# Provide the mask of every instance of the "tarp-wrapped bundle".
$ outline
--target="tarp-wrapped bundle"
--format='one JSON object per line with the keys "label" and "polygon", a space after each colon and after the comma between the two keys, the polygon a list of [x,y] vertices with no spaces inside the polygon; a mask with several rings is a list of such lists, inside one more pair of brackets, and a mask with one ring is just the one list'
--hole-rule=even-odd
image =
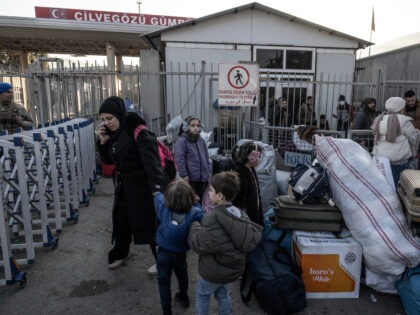
{"label": "tarp-wrapped bundle", "polygon": [[368,152],[355,142],[348,139],[336,139],[329,137],[316,136],[317,159],[328,171],[333,200],[341,211],[345,222],[355,240],[362,245],[365,264],[373,271],[380,274],[399,275],[403,273],[406,267],[414,267],[420,263],[420,239],[412,237],[405,218],[396,192],[377,168]]}

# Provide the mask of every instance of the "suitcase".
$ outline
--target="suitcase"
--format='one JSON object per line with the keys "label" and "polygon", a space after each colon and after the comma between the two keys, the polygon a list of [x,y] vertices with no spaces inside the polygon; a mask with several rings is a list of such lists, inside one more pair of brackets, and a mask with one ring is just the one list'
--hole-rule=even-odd
{"label": "suitcase", "polygon": [[274,217],[273,227],[279,229],[296,230],[319,231],[340,232],[343,225],[343,220],[341,212],[337,207],[330,206],[328,203],[322,204],[305,204],[303,205],[297,202],[296,199],[288,195],[278,196],[275,200]]}
{"label": "suitcase", "polygon": [[413,231],[413,235],[420,235],[420,171],[416,170],[405,170],[401,173],[400,177],[397,190],[401,201],[406,218],[410,227]]}

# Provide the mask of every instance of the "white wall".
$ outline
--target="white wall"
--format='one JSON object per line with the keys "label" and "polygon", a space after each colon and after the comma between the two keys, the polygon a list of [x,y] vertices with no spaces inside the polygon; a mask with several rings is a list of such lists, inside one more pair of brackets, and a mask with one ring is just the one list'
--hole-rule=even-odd
{"label": "white wall", "polygon": [[[230,14],[169,31],[161,33],[161,41],[165,43],[165,63],[166,71],[193,71],[194,64],[196,73],[200,71],[202,59],[206,62],[206,72],[218,73],[217,63],[233,63],[252,60],[252,52],[255,46],[275,46],[286,47],[315,48],[316,55],[314,72],[306,74],[320,80],[323,72],[323,80],[331,79],[352,82],[355,65],[355,50],[358,46],[358,42],[349,38],[328,33],[324,30],[303,23],[291,22],[284,18],[257,10],[249,10]],[[217,123],[218,113],[212,106],[213,101],[217,98],[217,80],[212,83],[212,94],[209,98],[210,77],[206,77],[205,87],[206,91],[203,105],[201,99],[202,83],[198,83],[196,90],[182,114],[183,118],[193,113],[203,119],[209,130]],[[172,117],[180,112],[180,108],[186,103],[187,99],[199,77],[198,73],[195,77],[189,74],[187,83],[186,76],[168,76],[166,80],[167,108]],[[350,86],[315,86],[305,83],[304,87],[308,87],[308,94],[315,95],[315,103],[318,108],[317,115],[324,114],[331,116],[335,111],[338,95],[342,94],[346,95],[349,102],[352,91]],[[335,121],[330,120],[330,125],[335,127]],[[218,78],[216,73],[213,78]]]}
{"label": "white wall", "polygon": [[[167,72],[178,72],[179,70],[183,72],[196,72],[199,74],[181,75],[167,75],[166,82],[166,92],[167,109],[172,118],[180,113],[180,109],[187,103],[188,96],[191,95],[188,105],[186,105],[182,113],[182,117],[184,118],[191,114],[198,116],[206,126],[205,130],[211,130],[217,121],[218,115],[218,111],[213,108],[212,104],[217,98],[217,80],[211,80],[212,78],[217,79],[218,63],[236,63],[240,61],[251,61],[251,50],[250,46],[246,46],[235,49],[234,45],[216,45],[214,48],[206,44],[207,48],[192,48],[172,47],[168,42],[165,52],[165,63]],[[202,81],[198,82],[193,93],[193,89],[200,76],[202,60],[205,60],[205,73],[215,72],[214,76],[206,75],[205,84],[205,92],[204,105],[202,102]],[[211,90],[211,95],[208,94]],[[212,86],[210,87],[210,81]]]}
{"label": "white wall", "polygon": [[293,22],[273,14],[268,14],[259,10],[253,10],[249,9],[233,14],[226,15],[173,30],[167,32],[163,32],[161,36],[162,41],[171,42],[227,43],[239,43],[261,45],[284,45],[314,47],[357,48],[358,44],[357,42],[348,38],[334,34],[329,34],[328,32],[303,23]]}
{"label": "white wall", "polygon": [[163,113],[161,106],[161,89],[160,78],[158,74],[160,70],[160,66],[159,57],[157,51],[147,50],[141,50],[140,53],[141,66],[140,69],[142,72],[146,72],[149,74],[144,74],[140,76],[140,103],[145,114],[150,118],[155,118],[161,116]]}
{"label": "white wall", "polygon": [[[316,81],[337,82],[333,84],[317,84],[316,89],[315,105],[318,114],[326,114],[328,118],[334,113],[336,113],[336,108],[338,104],[338,99],[339,95],[345,95],[348,103],[352,105],[352,83],[354,78],[355,62],[355,55],[349,52],[349,53],[329,51],[317,52],[317,64]],[[330,119],[330,128],[336,128],[336,119]]]}

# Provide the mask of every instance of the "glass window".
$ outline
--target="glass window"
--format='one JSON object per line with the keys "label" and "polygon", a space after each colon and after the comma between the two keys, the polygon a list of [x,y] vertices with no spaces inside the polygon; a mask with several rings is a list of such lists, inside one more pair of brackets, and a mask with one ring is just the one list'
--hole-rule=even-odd
{"label": "glass window", "polygon": [[294,69],[311,70],[312,68],[312,51],[287,50],[286,53],[286,69]]}
{"label": "glass window", "polygon": [[283,69],[283,50],[269,49],[257,49],[256,52],[256,60],[260,67],[261,68],[279,69]]}

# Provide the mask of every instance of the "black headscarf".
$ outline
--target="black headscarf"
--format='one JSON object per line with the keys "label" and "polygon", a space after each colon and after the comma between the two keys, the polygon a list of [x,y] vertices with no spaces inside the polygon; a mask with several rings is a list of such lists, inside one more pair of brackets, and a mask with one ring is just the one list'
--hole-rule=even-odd
{"label": "black headscarf", "polygon": [[111,132],[111,141],[114,142],[119,136],[121,131],[124,127],[126,123],[127,119],[127,113],[125,104],[123,100],[119,97],[115,96],[112,96],[104,100],[99,109],[99,114],[106,113],[111,114],[116,117],[119,121],[120,125],[118,130]]}
{"label": "black headscarf", "polygon": [[126,108],[123,100],[119,97],[115,96],[112,96],[108,98],[104,100],[104,101],[101,105],[99,110],[99,114],[106,113],[112,114],[113,115],[120,121],[120,125],[125,122],[127,114]]}

